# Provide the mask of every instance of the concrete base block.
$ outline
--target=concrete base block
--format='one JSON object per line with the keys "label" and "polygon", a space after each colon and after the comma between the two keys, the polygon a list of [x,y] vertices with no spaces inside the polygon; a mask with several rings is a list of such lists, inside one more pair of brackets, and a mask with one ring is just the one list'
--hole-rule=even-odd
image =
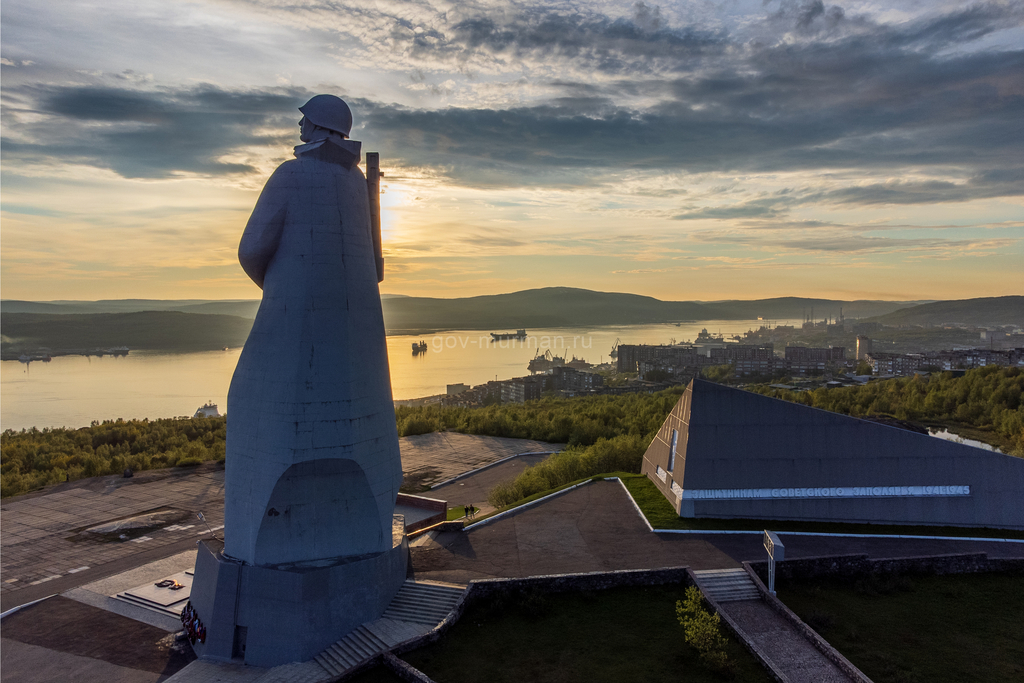
{"label": "concrete base block", "polygon": [[248,565],[224,556],[221,542],[207,540],[200,544],[191,599],[192,606],[206,633],[206,643],[196,641],[194,648],[199,658],[222,661],[239,660],[250,666],[269,667],[310,659],[363,623],[380,617],[405,580],[408,566],[408,544],[404,534],[404,519],[396,517],[391,550],[373,555],[343,558],[328,566],[283,568]]}

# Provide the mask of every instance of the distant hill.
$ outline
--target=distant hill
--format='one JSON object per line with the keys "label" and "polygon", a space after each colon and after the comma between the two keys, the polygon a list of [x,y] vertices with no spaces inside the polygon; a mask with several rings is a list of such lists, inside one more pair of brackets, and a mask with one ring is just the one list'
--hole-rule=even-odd
{"label": "distant hill", "polygon": [[235,316],[210,314],[206,315],[173,311],[150,311],[127,313],[71,314],[0,313],[0,326],[3,330],[2,353],[4,359],[17,358],[20,353],[47,349],[56,354],[124,346],[128,346],[131,350],[161,350],[181,352],[212,350],[243,345],[252,325],[252,320]]}
{"label": "distant hill", "polygon": [[[755,300],[702,302],[668,301],[633,294],[601,292],[569,287],[550,287],[503,294],[451,299],[384,295],[382,305],[387,329],[392,332],[405,331],[413,333],[451,329],[510,330],[517,328],[588,327],[604,325],[625,325],[694,320],[774,320],[787,319],[800,320],[812,314],[818,320],[843,314],[850,319],[881,315],[921,302],[851,301],[790,297]],[[252,319],[259,307],[259,300],[133,300],[32,302],[11,300],[0,302],[2,313],[69,314],[155,311],[226,315]]]}
{"label": "distant hill", "polygon": [[921,301],[838,300],[792,297],[751,300],[733,300],[713,302],[700,302],[709,310],[718,310],[722,319],[755,319],[759,317],[775,319],[793,319],[802,320],[804,316],[810,316],[819,321],[827,317],[835,319],[841,314],[847,318],[863,318],[881,315],[910,306],[926,303]]}
{"label": "distant hill", "polygon": [[944,323],[956,323],[980,326],[1000,326],[1009,325],[1024,326],[1024,296],[995,297],[933,302],[910,307],[872,318],[870,321],[892,326],[909,325],[940,325]]}
{"label": "distant hill", "polygon": [[502,329],[591,326],[613,324],[634,324],[702,318],[705,310],[700,304],[661,301],[654,298],[630,294],[596,292],[582,289],[556,287],[502,294],[453,299],[411,297],[384,301],[385,322],[389,330]]}
{"label": "distant hill", "polygon": [[790,297],[747,301],[673,302],[632,294],[598,292],[578,288],[554,287],[504,294],[455,299],[445,299],[410,297],[405,299],[385,301],[383,305],[386,324],[389,330],[501,329],[619,325],[704,320],[800,319],[813,312],[818,321],[830,314],[834,319],[842,311],[846,317],[862,317],[887,313],[919,302],[844,301]]}

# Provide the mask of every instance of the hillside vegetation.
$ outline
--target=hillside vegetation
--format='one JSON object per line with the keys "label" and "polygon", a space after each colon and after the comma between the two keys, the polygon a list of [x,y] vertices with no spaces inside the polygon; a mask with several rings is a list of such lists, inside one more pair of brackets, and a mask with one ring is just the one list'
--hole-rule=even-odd
{"label": "hillside vegetation", "polygon": [[[196,464],[204,460],[222,460],[225,450],[226,417],[181,419],[110,421],[79,429],[8,430],[0,434],[2,461],[0,468],[0,495],[6,497],[70,479],[121,473],[126,466],[136,470]],[[682,387],[652,395],[606,396],[575,399],[555,399],[475,409],[457,408],[398,408],[397,415],[399,433],[403,436],[445,429],[467,433],[532,439],[573,444],[570,450],[602,471],[617,470],[639,471],[641,455],[682,391]],[[564,468],[566,474],[577,474],[578,463]],[[596,449],[587,456],[589,447]]]}
{"label": "hillside vegetation", "polygon": [[[524,471],[519,478],[495,489],[495,505],[504,505],[575,480],[610,471],[639,472],[642,455],[681,394],[682,386],[657,393],[542,400],[477,408],[441,407],[399,407],[395,413],[400,436],[447,430],[483,435],[529,439],[568,444],[564,452]],[[224,458],[225,417],[185,419],[110,421],[80,429],[8,430],[1,435],[0,494],[5,497],[66,480],[121,472],[126,466],[136,470],[194,464]],[[796,393],[762,386],[752,388],[758,393],[858,417],[883,416],[973,431],[970,435],[1002,447],[1004,451],[1024,457],[1024,370],[992,366],[967,372],[962,378],[945,373],[874,382],[864,386]]]}
{"label": "hillside vegetation", "polygon": [[22,493],[50,484],[108,474],[121,474],[125,468],[140,470],[168,467],[196,465],[209,460],[223,460],[225,455],[226,421],[224,417],[213,418],[107,421],[82,429],[7,430],[0,435],[1,462],[0,467],[0,496],[5,497]]}
{"label": "hillside vegetation", "polygon": [[171,311],[148,311],[128,313],[71,314],[0,313],[0,322],[4,337],[2,348],[5,359],[17,357],[19,353],[47,349],[55,353],[77,350],[84,351],[127,345],[131,350],[162,350],[184,352],[212,350],[243,345],[252,326],[252,320],[230,315],[209,315]]}
{"label": "hillside vegetation", "polygon": [[957,323],[981,326],[998,326],[1011,325],[1024,326],[1024,296],[1004,296],[928,303],[906,308],[869,319],[890,326],[909,325],[940,325],[944,323]]}
{"label": "hillside vegetation", "polygon": [[857,417],[881,416],[954,428],[966,427],[973,431],[971,436],[999,446],[1008,453],[1024,458],[1024,372],[1018,368],[990,366],[966,372],[962,377],[954,377],[952,373],[935,373],[928,377],[918,376],[873,382],[863,386],[828,389],[823,388],[810,392],[795,392],[762,386],[751,388],[759,393],[810,406]]}

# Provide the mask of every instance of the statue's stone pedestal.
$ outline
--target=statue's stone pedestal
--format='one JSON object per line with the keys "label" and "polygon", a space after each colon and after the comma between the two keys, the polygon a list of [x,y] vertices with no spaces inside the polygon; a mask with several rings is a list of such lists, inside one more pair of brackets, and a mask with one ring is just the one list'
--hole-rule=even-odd
{"label": "statue's stone pedestal", "polygon": [[248,665],[270,667],[291,662],[308,660],[364,622],[379,618],[406,578],[409,551],[402,516],[395,516],[392,549],[378,554],[345,559],[325,566],[278,568],[247,565],[222,555],[223,543],[206,539],[199,544],[190,604],[206,631],[206,643],[196,641],[194,648],[200,658],[226,661],[242,659]]}

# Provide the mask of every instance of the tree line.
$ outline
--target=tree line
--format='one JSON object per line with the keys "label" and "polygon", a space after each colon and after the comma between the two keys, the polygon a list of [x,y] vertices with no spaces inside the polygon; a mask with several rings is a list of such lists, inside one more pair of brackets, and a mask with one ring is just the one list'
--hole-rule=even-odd
{"label": "tree line", "polygon": [[748,387],[753,391],[785,400],[856,417],[890,417],[906,421],[951,427],[966,427],[977,431],[976,436],[1000,446],[1004,452],[1024,457],[1024,370],[1013,367],[990,366],[965,372],[961,377],[951,371],[873,382],[860,386],[797,392],[765,386]]}
{"label": "tree line", "polygon": [[222,417],[204,417],[149,420],[113,420],[93,423],[90,427],[33,429],[19,431],[7,430],[0,434],[2,461],[0,465],[0,496],[5,497],[26,492],[50,484],[107,474],[122,473],[127,467],[134,471],[165,467],[197,465],[205,461],[222,461],[225,456],[226,419]]}
{"label": "tree line", "polygon": [[[564,453],[523,472],[522,479],[509,484],[496,502],[502,504],[575,480],[608,471],[639,472],[642,455],[681,394],[683,386],[656,393],[572,398],[546,398],[521,404],[506,404],[475,408],[430,406],[397,408],[396,425],[400,437],[446,430],[472,434],[537,440],[568,445]],[[6,497],[63,481],[133,470],[189,465],[224,460],[226,417],[149,420],[112,420],[79,429],[8,430],[0,434],[0,495]],[[902,420],[972,428],[1002,446],[1004,451],[1024,457],[1024,373],[1020,368],[990,367],[969,371],[962,376],[944,373],[874,382],[863,386],[796,392],[762,386],[748,387],[759,393],[856,417],[887,416]]]}

